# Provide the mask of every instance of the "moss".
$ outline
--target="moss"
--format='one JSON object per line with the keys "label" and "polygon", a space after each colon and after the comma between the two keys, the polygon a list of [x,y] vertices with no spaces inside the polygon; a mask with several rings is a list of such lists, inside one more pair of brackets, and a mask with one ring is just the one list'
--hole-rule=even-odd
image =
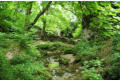
{"label": "moss", "polygon": [[48,55],[47,51],[45,50],[39,50],[42,56],[44,56]]}
{"label": "moss", "polygon": [[48,50],[50,48],[50,44],[40,44],[42,45],[38,45],[37,48],[38,50],[42,49],[40,50]]}
{"label": "moss", "polygon": [[63,64],[68,64],[69,60],[65,58],[61,55],[60,58],[60,62]]}
{"label": "moss", "polygon": [[49,43],[45,44],[42,44],[37,46],[37,49],[40,50],[45,50],[52,51],[56,50],[62,46],[64,44],[60,42],[53,42],[55,43],[47,44]]}
{"label": "moss", "polygon": [[65,54],[75,54],[75,52],[74,48],[65,48],[64,51]]}
{"label": "moss", "polygon": [[53,62],[49,64],[48,67],[51,69],[59,67],[59,62]]}

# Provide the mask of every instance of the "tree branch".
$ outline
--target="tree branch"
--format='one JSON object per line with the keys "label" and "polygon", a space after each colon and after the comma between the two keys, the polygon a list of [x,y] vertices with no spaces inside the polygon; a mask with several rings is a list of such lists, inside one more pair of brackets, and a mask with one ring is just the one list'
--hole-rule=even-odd
{"label": "tree branch", "polygon": [[64,10],[65,10],[70,12],[74,14],[75,15],[77,14],[75,12],[64,7],[63,6]]}
{"label": "tree branch", "polygon": [[[33,26],[35,25],[39,18],[41,16],[49,9],[52,2],[51,0],[43,10],[41,13],[41,11],[39,12],[34,20],[30,25]],[[30,28],[31,28],[31,27],[30,26]]]}

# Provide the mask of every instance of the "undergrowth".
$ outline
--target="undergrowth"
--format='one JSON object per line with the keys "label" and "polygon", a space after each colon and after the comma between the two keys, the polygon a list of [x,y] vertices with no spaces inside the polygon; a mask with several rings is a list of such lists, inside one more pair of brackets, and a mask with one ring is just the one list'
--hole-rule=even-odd
{"label": "undergrowth", "polygon": [[[0,73],[1,77],[0,75],[0,79],[5,79],[10,80],[14,79],[15,80],[47,80],[52,78],[50,73],[46,70],[48,69],[44,67],[44,64],[42,60],[37,60],[40,59],[41,59],[41,55],[39,51],[35,48],[37,47],[29,47],[26,43],[23,44],[26,44],[23,48],[21,47],[21,43],[17,44],[20,46],[15,49],[19,49],[19,52],[15,53],[13,58],[9,60],[6,56],[6,54],[2,54],[0,51],[0,71],[1,69]],[[4,50],[7,49],[5,50],[9,49],[9,47],[5,47],[7,48],[4,48]],[[15,48],[10,48],[11,50]],[[21,55],[21,51],[23,52]],[[0,49],[3,50],[3,48]],[[24,47],[24,50],[21,49],[23,49]]]}

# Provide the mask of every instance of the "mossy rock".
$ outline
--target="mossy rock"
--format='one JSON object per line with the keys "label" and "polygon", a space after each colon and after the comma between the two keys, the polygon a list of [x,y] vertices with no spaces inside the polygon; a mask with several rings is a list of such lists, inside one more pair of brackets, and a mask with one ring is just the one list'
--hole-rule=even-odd
{"label": "mossy rock", "polygon": [[51,45],[49,49],[47,50],[52,51],[57,50],[58,47],[54,46]]}
{"label": "mossy rock", "polygon": [[53,45],[59,47],[59,46],[63,46],[65,44],[62,42],[54,42]]}
{"label": "mossy rock", "polygon": [[60,58],[60,62],[63,64],[68,64],[69,62],[70,61],[62,56],[64,55],[61,55]]}
{"label": "mossy rock", "polygon": [[50,49],[48,50],[52,51],[56,50],[64,45],[64,43],[60,42],[54,42],[54,43],[50,45]]}
{"label": "mossy rock", "polygon": [[52,51],[57,50],[60,46],[56,44],[40,44],[42,45],[38,45],[37,48],[39,50],[47,50]]}
{"label": "mossy rock", "polygon": [[52,62],[47,66],[51,69],[58,68],[59,66],[59,62]]}
{"label": "mossy rock", "polygon": [[48,55],[48,54],[46,50],[40,50],[40,54],[44,56],[44,55]]}
{"label": "mossy rock", "polygon": [[63,55],[59,56],[62,57],[60,59],[61,63],[66,64],[71,64],[75,62],[76,58],[73,54],[65,54],[67,55]]}
{"label": "mossy rock", "polygon": [[37,48],[39,50],[48,50],[50,48],[50,44],[40,44],[42,45],[38,45]]}
{"label": "mossy rock", "polygon": [[65,54],[75,54],[74,48],[65,48],[64,51]]}

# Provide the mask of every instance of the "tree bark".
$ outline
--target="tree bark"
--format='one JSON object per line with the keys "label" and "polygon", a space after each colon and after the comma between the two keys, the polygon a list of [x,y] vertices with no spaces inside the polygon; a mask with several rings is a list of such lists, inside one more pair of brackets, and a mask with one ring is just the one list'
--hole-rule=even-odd
{"label": "tree bark", "polygon": [[43,26],[41,38],[43,38],[45,41],[47,39],[46,28],[46,19],[43,18],[42,20],[43,22]]}
{"label": "tree bark", "polygon": [[90,12],[92,11],[88,8],[86,3],[88,2],[79,2],[80,7],[82,11],[82,20],[81,18],[82,31],[81,35],[82,39],[87,39],[85,40],[91,39],[92,36],[96,36],[94,35],[95,31],[92,29],[91,31],[90,26],[91,21],[92,23],[91,18],[93,18],[97,16],[97,15],[93,13],[91,15],[91,13],[87,15],[84,13],[87,13],[83,10],[83,6],[86,6],[86,9]]}
{"label": "tree bark", "polygon": [[33,26],[34,26],[40,17],[41,16],[49,9],[52,2],[53,1],[49,1],[49,2],[45,8],[37,14],[37,15],[33,22],[29,25],[28,29],[29,31],[32,27]]}

